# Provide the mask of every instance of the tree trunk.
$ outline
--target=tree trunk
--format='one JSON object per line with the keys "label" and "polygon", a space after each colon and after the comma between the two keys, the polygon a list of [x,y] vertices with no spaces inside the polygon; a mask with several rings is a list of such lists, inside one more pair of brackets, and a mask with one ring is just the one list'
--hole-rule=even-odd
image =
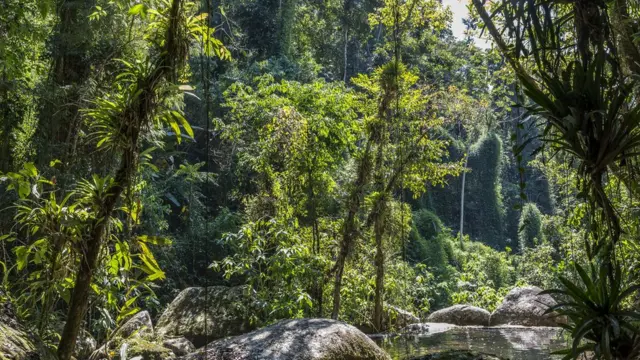
{"label": "tree trunk", "polygon": [[345,27],[344,32],[344,46],[343,55],[344,67],[343,78],[343,82],[347,83],[347,76],[348,56],[348,29],[349,28]]}
{"label": "tree trunk", "polygon": [[640,51],[634,41],[635,34],[638,34],[638,27],[632,19],[630,18],[627,0],[616,0],[614,7],[614,16],[616,32],[616,36],[618,39],[619,47],[631,74],[640,74]]}
{"label": "tree trunk", "polygon": [[182,0],[172,0],[169,16],[169,24],[167,30],[164,47],[161,51],[158,61],[154,62],[156,68],[145,78],[138,80],[140,95],[132,99],[118,116],[122,126],[121,133],[127,137],[128,145],[123,150],[120,167],[115,176],[113,184],[106,190],[106,196],[99,213],[99,217],[93,222],[89,237],[84,247],[76,278],[66,322],[57,351],[59,360],[70,360],[74,351],[78,334],[88,306],[90,287],[93,275],[99,263],[98,258],[104,243],[110,220],[117,203],[125,188],[128,188],[133,175],[137,169],[138,143],[141,130],[146,128],[151,119],[156,106],[155,99],[159,85],[165,79],[171,77],[176,67],[181,65],[184,59],[176,57],[186,56],[177,40],[177,35],[180,31],[179,15],[182,7]]}
{"label": "tree trunk", "polygon": [[344,0],[343,11],[343,25],[344,37],[343,60],[344,64],[343,73],[343,82],[347,83],[348,77],[348,48],[349,40],[348,36],[349,30],[351,9],[353,0]]}
{"label": "tree trunk", "polygon": [[3,114],[1,119],[0,117],[0,125],[2,125],[0,131],[2,135],[0,139],[0,172],[7,172],[11,170],[12,157],[11,150],[11,134],[12,130],[11,122],[9,119],[10,112],[9,103],[9,85],[7,80],[6,69],[3,69],[2,81],[0,83],[0,88],[4,88],[3,95],[0,104],[3,104]]}
{"label": "tree trunk", "polygon": [[375,264],[376,268],[375,294],[374,303],[374,317],[373,321],[374,327],[378,332],[384,331],[382,322],[383,318],[384,286],[384,278],[385,274],[384,263],[384,254],[383,243],[385,215],[386,199],[380,199],[380,203],[378,206],[374,227],[376,246]]}
{"label": "tree trunk", "polygon": [[[465,194],[466,172],[467,171],[463,171],[462,176],[461,192],[460,211],[460,222],[459,237],[461,249],[464,249],[464,243],[463,239],[464,229],[464,216]],[[468,153],[465,159],[464,169],[466,169],[468,162]]]}
{"label": "tree trunk", "polygon": [[296,0],[279,0],[278,7],[278,14],[276,34],[275,53],[276,56],[282,56],[289,57],[291,53],[292,33],[294,24]]}
{"label": "tree trunk", "polygon": [[117,173],[114,183],[107,191],[108,196],[99,217],[93,224],[90,236],[83,249],[83,254],[81,259],[66,321],[58,348],[58,360],[69,360],[73,354],[78,334],[88,306],[91,281],[98,264],[98,259],[114,208],[123,191],[127,187],[132,174],[136,167],[136,161],[137,147],[132,147],[123,157],[121,166]]}
{"label": "tree trunk", "polygon": [[351,193],[347,202],[347,213],[343,227],[343,236],[339,253],[334,266],[332,270],[336,272],[333,295],[333,300],[332,319],[338,319],[340,307],[340,293],[346,260],[352,248],[358,232],[356,224],[356,216],[360,209],[364,196],[365,187],[369,184],[371,169],[371,144],[372,140],[368,138],[365,148],[363,156],[358,166],[358,174]]}
{"label": "tree trunk", "polygon": [[[337,267],[334,285],[333,302],[333,306],[331,318],[337,321],[339,313],[341,297],[340,296],[340,292],[341,288],[344,269],[346,259],[346,255],[343,255],[343,252],[341,251],[336,261],[336,267]],[[343,241],[345,240],[343,237]]]}
{"label": "tree trunk", "polygon": [[[312,162],[312,166],[308,169],[307,173],[308,189],[307,187],[308,196],[307,209],[312,228],[312,253],[316,256],[320,254],[320,238],[317,214],[315,194],[313,183],[313,173],[312,168],[316,166],[315,156]],[[322,318],[322,309],[323,305],[322,302],[323,292],[322,288],[323,282],[323,278],[316,278],[314,281],[313,290],[314,296],[317,302],[317,316]]]}

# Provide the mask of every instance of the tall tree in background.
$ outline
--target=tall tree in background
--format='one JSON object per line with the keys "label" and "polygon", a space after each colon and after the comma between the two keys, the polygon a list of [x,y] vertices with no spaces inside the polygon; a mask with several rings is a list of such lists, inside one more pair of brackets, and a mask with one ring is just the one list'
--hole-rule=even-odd
{"label": "tall tree in background", "polygon": [[56,158],[63,159],[63,163],[67,164],[77,144],[77,137],[81,123],[81,117],[78,110],[82,105],[82,87],[90,76],[90,69],[93,64],[90,53],[94,46],[93,29],[90,23],[90,15],[96,2],[77,0],[67,1],[56,1],[56,12],[57,22],[50,40],[52,51],[52,75],[43,105],[45,111],[41,112],[40,125],[41,129],[39,143],[52,150],[46,151],[38,151],[40,155],[46,157],[40,162],[44,164]]}
{"label": "tall tree in background", "polygon": [[53,6],[50,0],[34,1],[17,1],[13,0],[3,2],[0,8],[0,50],[0,124],[0,171],[6,172],[20,168],[21,163],[31,150],[31,137],[33,133],[33,122],[37,114],[37,107],[34,93],[45,75],[46,61],[42,56],[45,51],[44,43],[52,24],[50,11]]}
{"label": "tall tree in background", "polygon": [[[372,227],[376,249],[375,262],[376,272],[373,325],[381,331],[383,314],[385,265],[386,258],[384,242],[386,237],[398,235],[387,233],[390,206],[396,192],[406,188],[418,195],[425,191],[427,184],[442,184],[447,176],[459,174],[460,168],[458,163],[440,163],[446,153],[446,141],[437,139],[436,133],[443,121],[436,116],[435,98],[437,94],[429,93],[428,88],[416,88],[418,77],[407,70],[402,63],[393,61],[375,71],[373,76],[360,75],[352,81],[364,91],[363,98],[368,110],[365,114],[367,134],[367,142],[357,168],[358,173],[352,186],[354,190],[348,199],[347,214],[343,228],[343,236],[339,256],[334,267],[336,271],[336,282],[334,289],[334,306],[332,315],[337,319],[340,309],[340,268],[344,266],[345,250],[356,241],[358,235]],[[367,207],[365,224],[358,224],[356,216],[364,203]]]}

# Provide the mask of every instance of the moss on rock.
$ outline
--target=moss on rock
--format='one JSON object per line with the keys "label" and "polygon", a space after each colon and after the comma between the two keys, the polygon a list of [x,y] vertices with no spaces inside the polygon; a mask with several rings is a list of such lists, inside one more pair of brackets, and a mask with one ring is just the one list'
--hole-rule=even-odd
{"label": "moss on rock", "polygon": [[141,356],[143,360],[165,360],[173,358],[174,356],[173,352],[169,349],[155,342],[150,341],[143,338],[136,337],[125,342],[128,344],[127,353],[127,358],[133,358],[131,357]]}
{"label": "moss on rock", "polygon": [[34,353],[36,352],[36,348],[26,333],[8,326],[4,324],[0,323],[0,360],[15,360],[30,359],[34,358]]}

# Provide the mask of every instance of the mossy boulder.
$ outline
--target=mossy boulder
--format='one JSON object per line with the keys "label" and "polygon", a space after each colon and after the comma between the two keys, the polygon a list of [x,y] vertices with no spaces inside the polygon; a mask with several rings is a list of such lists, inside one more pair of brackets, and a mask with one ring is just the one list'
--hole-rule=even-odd
{"label": "mossy boulder", "polygon": [[505,360],[501,358],[494,355],[487,354],[477,353],[466,351],[447,351],[445,352],[437,353],[419,357],[412,360]]}
{"label": "mossy boulder", "polygon": [[162,345],[162,339],[155,334],[150,315],[147,311],[142,311],[132,317],[115,331],[109,341],[91,354],[89,360],[121,359],[121,352],[125,351],[127,359],[138,356],[142,356],[142,360],[164,360],[176,357],[172,350]]}
{"label": "mossy boulder", "polygon": [[167,360],[175,357],[174,353],[169,349],[154,341],[151,341],[141,337],[135,337],[125,342],[128,345],[127,350],[127,359],[139,356],[144,360]]}
{"label": "mossy boulder", "polygon": [[389,356],[368,337],[353,326],[335,320],[325,319],[297,319],[282,321],[273,325],[239,336],[218,340],[208,344],[206,353],[203,348],[196,352],[181,358],[181,360],[265,360],[269,359],[288,360],[390,360]]}
{"label": "mossy boulder", "polygon": [[486,310],[478,307],[467,305],[458,304],[450,307],[439,310],[433,313],[428,317],[427,321],[433,323],[445,323],[463,326],[475,325],[478,326],[488,326],[490,321],[491,314]]}
{"label": "mossy boulder", "polygon": [[0,360],[50,360],[54,359],[54,354],[40,341],[27,330],[23,328],[17,319],[10,302],[1,300],[5,295],[0,291]]}
{"label": "mossy boulder", "polygon": [[6,324],[0,323],[0,360],[14,360],[39,359],[41,358],[37,348],[28,334],[24,331],[13,328]]}
{"label": "mossy boulder", "polygon": [[243,334],[253,329],[250,319],[255,314],[257,307],[255,298],[252,294],[250,287],[246,286],[231,287],[221,286],[214,286],[208,288],[196,287],[188,288],[182,291],[167,308],[161,316],[156,327],[157,333],[163,337],[185,337],[197,347],[203,346],[206,342],[228,336]]}

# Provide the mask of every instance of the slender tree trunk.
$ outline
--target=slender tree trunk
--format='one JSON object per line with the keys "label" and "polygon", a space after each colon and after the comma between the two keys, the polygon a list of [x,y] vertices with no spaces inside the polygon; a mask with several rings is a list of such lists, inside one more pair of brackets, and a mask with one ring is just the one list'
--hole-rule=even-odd
{"label": "slender tree trunk", "polygon": [[344,65],[343,78],[343,82],[347,83],[348,77],[348,54],[349,36],[348,38],[349,31],[352,2],[354,0],[344,0],[343,11],[343,23],[344,37],[343,60]]}
{"label": "slender tree trunk", "polygon": [[294,23],[296,0],[279,0],[278,7],[277,31],[276,36],[277,40],[275,44],[275,55],[288,57],[291,55],[292,31]]}
{"label": "slender tree trunk", "polygon": [[339,252],[333,270],[335,273],[335,280],[333,294],[333,301],[332,318],[337,319],[339,314],[340,306],[340,293],[346,260],[352,248],[358,232],[356,224],[356,216],[360,209],[364,196],[365,189],[369,182],[371,170],[371,139],[368,139],[365,148],[363,156],[360,160],[357,177],[350,195],[347,201],[347,213],[343,227],[343,235]]}
{"label": "slender tree trunk", "polygon": [[2,99],[3,104],[3,114],[1,119],[0,117],[0,125],[2,125],[1,132],[2,134],[0,148],[0,172],[7,172],[11,170],[11,165],[12,161],[11,157],[11,143],[10,139],[12,130],[11,121],[9,120],[10,110],[8,102],[9,88],[7,81],[6,69],[3,69],[2,82],[0,82],[0,86],[4,88]]}
{"label": "slender tree trunk", "polygon": [[[385,212],[387,197],[384,181],[384,145],[386,136],[384,135],[382,130],[383,126],[380,126],[378,137],[378,146],[375,161],[375,189],[379,193],[372,210],[374,233],[376,248],[376,252],[374,260],[374,264],[376,268],[376,274],[374,300],[374,308],[373,323],[374,327],[378,332],[382,331],[383,298],[384,292],[384,258],[383,239],[386,219]],[[386,115],[386,120],[391,121],[391,115],[388,111],[387,102],[383,101],[380,111],[381,120]]]}
{"label": "slender tree trunk", "polygon": [[114,208],[123,191],[128,185],[132,172],[135,171],[137,147],[132,148],[123,157],[121,166],[117,173],[114,184],[107,191],[108,196],[99,217],[92,225],[90,236],[84,247],[69,307],[67,319],[58,348],[58,360],[69,360],[74,351],[78,334],[88,307],[90,287],[94,271],[97,267],[99,256]]}
{"label": "slender tree trunk", "polygon": [[[462,176],[461,194],[460,209],[460,222],[459,237],[461,249],[464,249],[464,242],[463,238],[464,230],[464,217],[465,195],[466,172],[467,171],[463,171]],[[466,168],[468,164],[468,154],[466,155],[464,167]]]}
{"label": "slender tree trunk", "polygon": [[347,83],[347,79],[348,55],[348,29],[349,28],[345,27],[344,32],[344,46],[343,55],[344,67],[343,78],[343,82]]}
{"label": "slender tree trunk", "polygon": [[374,318],[373,324],[376,331],[383,331],[383,314],[384,292],[384,280],[385,272],[384,263],[385,259],[383,245],[383,240],[385,225],[385,217],[386,199],[380,199],[380,203],[378,206],[374,227],[376,247],[375,263],[376,269],[375,294],[374,303]]}
{"label": "slender tree trunk", "polygon": [[[312,167],[308,169],[308,200],[307,209],[312,227],[312,253],[316,256],[320,254],[320,238],[317,215],[316,202],[313,181],[313,173],[312,168],[315,167],[316,162],[315,156],[312,162]],[[313,286],[316,300],[318,305],[317,312],[317,317],[322,317],[323,283],[323,278],[315,278]]]}
{"label": "slender tree trunk", "polygon": [[342,282],[346,257],[341,250],[336,263],[336,272],[334,285],[333,302],[333,306],[331,318],[337,321],[339,314],[341,304],[340,302],[341,300],[340,293]]}

